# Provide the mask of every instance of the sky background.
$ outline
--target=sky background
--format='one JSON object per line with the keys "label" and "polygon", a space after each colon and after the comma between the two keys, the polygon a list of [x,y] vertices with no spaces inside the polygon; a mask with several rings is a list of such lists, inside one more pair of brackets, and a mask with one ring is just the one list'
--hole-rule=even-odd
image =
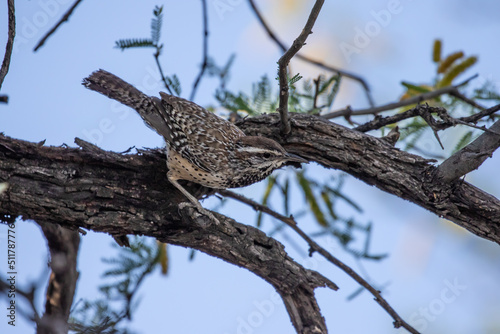
{"label": "sky background", "polygon": [[[152,95],[157,95],[162,88],[150,48],[122,51],[113,47],[118,38],[148,38],[154,5],[164,5],[163,54],[160,60],[167,75],[177,74],[181,81],[184,97],[188,97],[201,62],[201,1],[83,1],[70,19],[35,54],[32,50],[39,40],[63,15],[72,2],[61,0],[34,0],[16,2],[17,36],[10,69],[2,87],[2,93],[9,95],[9,105],[0,105],[0,131],[11,137],[37,142],[46,139],[46,145],[74,144],[75,136],[90,141],[107,150],[124,151],[130,147],[157,147],[163,145],[162,138],[145,126],[136,113],[80,86],[81,80],[99,68],[108,70]],[[359,220],[373,223],[372,248],[373,253],[389,253],[391,257],[381,262],[363,262],[362,267],[331,238],[320,239],[323,246],[352,267],[368,275],[372,282],[385,286],[384,295],[399,314],[423,333],[500,333],[499,247],[459,228],[414,205],[348,177],[344,190],[365,209]],[[403,92],[400,82],[429,83],[436,71],[430,55],[433,39],[442,38],[444,54],[460,50],[479,57],[479,63],[462,78],[479,73],[474,86],[490,81],[500,86],[499,48],[498,44],[500,1],[430,0],[327,1],[302,53],[360,75],[370,84],[377,105],[397,100]],[[166,278],[157,273],[149,277],[139,294],[141,303],[129,327],[141,333],[165,332],[182,333],[292,333],[293,329],[283,304],[275,301],[273,288],[252,273],[198,252],[194,261],[187,260],[191,250],[170,246],[170,273]],[[208,0],[210,37],[209,52],[218,64],[224,64],[232,53],[237,54],[228,86],[234,91],[250,92],[253,84],[265,74],[274,80],[280,51],[266,35],[245,1]],[[339,292],[317,288],[316,296],[331,333],[404,333],[393,328],[391,319],[366,292],[349,302],[345,299],[358,287],[350,278],[319,257],[309,258],[278,236],[295,260],[322,273],[340,286]],[[108,235],[89,232],[82,240],[79,261],[80,276],[75,300],[98,298],[97,286],[105,267],[100,260],[116,252]],[[47,248],[39,228],[30,221],[17,224],[19,287],[26,288],[31,281],[46,280]],[[289,45],[302,29],[314,1],[256,1],[273,30]],[[498,174],[499,158],[498,154],[466,177],[468,181],[498,197],[500,193]],[[367,107],[366,99],[357,82],[344,80],[333,109],[350,105],[356,108]],[[380,27],[358,51],[347,58],[340,45],[354,45],[356,32],[377,25],[376,18],[390,10],[394,12],[378,23]],[[230,201],[221,211],[245,224],[255,224],[255,213],[244,205]],[[213,94],[218,82],[214,79],[204,78],[194,101],[205,106],[216,105]],[[31,333],[30,324],[20,318],[15,329],[7,326],[5,314],[6,299],[0,299],[0,333]],[[7,2],[0,3],[0,46],[5,45],[7,33]],[[314,77],[321,72],[312,66],[293,60],[291,69],[306,77]],[[327,170],[313,165],[307,170],[320,180],[339,175],[339,171]],[[463,129],[442,132],[447,155]],[[5,226],[0,226],[0,271],[5,272]],[[259,201],[263,188],[262,183],[238,191]],[[319,231],[312,219],[305,217],[298,222],[308,232]],[[422,149],[439,153],[435,139],[423,138]],[[217,199],[209,199],[202,204],[210,209],[218,204]],[[269,232],[275,224],[267,218],[262,229]],[[43,312],[44,290],[38,296],[39,311]],[[294,202],[298,207],[302,200],[299,193]],[[308,246],[295,238],[304,251]]]}

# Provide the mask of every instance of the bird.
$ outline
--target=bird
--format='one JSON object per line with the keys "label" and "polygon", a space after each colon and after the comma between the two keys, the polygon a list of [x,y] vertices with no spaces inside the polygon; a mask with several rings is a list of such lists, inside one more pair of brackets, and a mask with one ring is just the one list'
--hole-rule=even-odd
{"label": "bird", "polygon": [[269,138],[258,136],[248,136],[234,124],[218,116],[195,103],[180,97],[160,92],[160,97],[149,96],[110,72],[99,69],[83,80],[82,84],[87,88],[102,94],[136,110],[146,124],[166,140],[167,179],[173,185],[203,214],[209,216],[212,220],[217,221],[214,216],[202,207],[198,200],[187,191],[178,181],[183,180],[190,181],[214,189],[223,189],[244,187],[265,179],[275,170],[289,164],[295,165],[309,162],[300,156],[289,153],[277,142]]}

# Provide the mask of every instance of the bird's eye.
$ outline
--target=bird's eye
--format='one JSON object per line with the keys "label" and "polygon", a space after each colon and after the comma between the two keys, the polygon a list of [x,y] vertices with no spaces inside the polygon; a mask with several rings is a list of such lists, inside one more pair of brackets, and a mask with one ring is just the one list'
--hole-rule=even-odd
{"label": "bird's eye", "polygon": [[263,154],[263,155],[265,159],[269,159],[271,156],[271,154],[266,152],[266,153]]}

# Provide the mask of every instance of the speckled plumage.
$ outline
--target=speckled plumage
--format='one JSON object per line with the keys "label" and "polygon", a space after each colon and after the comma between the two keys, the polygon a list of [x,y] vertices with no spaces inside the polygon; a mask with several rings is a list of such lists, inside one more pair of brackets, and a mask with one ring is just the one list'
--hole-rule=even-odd
{"label": "speckled plumage", "polygon": [[191,200],[199,204],[183,187],[178,184],[176,180],[185,180],[192,181],[211,188],[230,188],[246,186],[261,180],[288,162],[307,162],[303,159],[287,153],[277,142],[267,138],[251,136],[246,136],[238,127],[208,111],[193,102],[160,92],[161,98],[147,96],[128,83],[108,72],[103,70],[98,70],[82,81],[83,85],[89,88],[135,109],[141,116],[147,125],[164,137],[167,144],[167,163],[169,168],[168,179]]}

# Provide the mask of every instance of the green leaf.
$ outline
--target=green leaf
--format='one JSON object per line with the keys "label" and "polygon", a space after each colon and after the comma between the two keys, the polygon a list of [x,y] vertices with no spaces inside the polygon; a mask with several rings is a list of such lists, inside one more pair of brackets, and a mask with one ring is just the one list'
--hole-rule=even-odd
{"label": "green leaf", "polygon": [[467,145],[471,140],[473,135],[473,131],[469,131],[463,135],[458,142],[455,147],[453,151],[454,152],[455,152],[461,149]]}
{"label": "green leaf", "polygon": [[333,207],[333,201],[332,201],[329,193],[325,191],[321,191],[321,196],[323,200],[332,219],[337,220],[338,218],[337,214],[334,212]]}
{"label": "green leaf", "polygon": [[[329,82],[327,87],[331,85],[331,89],[327,96],[326,102],[325,105],[329,107],[332,105],[335,98],[336,97],[340,87],[341,79],[342,77],[338,74],[333,76],[326,82]],[[333,82],[333,85],[330,84]]]}
{"label": "green leaf", "polygon": [[167,82],[169,86],[176,94],[178,96],[180,95],[182,90],[181,87],[180,81],[176,74],[175,73],[172,77],[166,76],[165,79]]}
{"label": "green leaf", "polygon": [[330,226],[324,215],[319,205],[317,200],[311,187],[311,182],[304,176],[303,172],[296,172],[297,179],[299,184],[302,189],[303,193],[311,211],[316,219],[316,220],[321,226],[325,227]]}
{"label": "green leaf", "polygon": [[163,275],[167,275],[168,271],[169,264],[169,260],[167,248],[167,244],[157,241],[157,245],[158,249],[157,251],[159,255],[158,257],[159,257],[158,261],[161,267],[161,271]]}
{"label": "green leaf", "polygon": [[293,76],[294,77],[288,79],[288,84],[291,86],[295,84],[297,82],[303,78],[304,77],[300,76],[300,73],[297,73],[297,74]]}
{"label": "green leaf", "polygon": [[283,197],[284,211],[286,216],[288,216],[290,215],[289,204],[289,178],[287,177],[283,186],[280,186],[281,192],[282,190]]}
{"label": "green leaf", "polygon": [[442,41],[438,39],[437,38],[434,42],[433,49],[432,58],[433,62],[438,63],[441,61],[442,45]]}
{"label": "green leaf", "polygon": [[318,94],[322,94],[326,92],[329,87],[335,82],[337,84],[340,79],[340,75],[338,74],[334,74],[336,75],[332,75],[328,80],[324,81],[324,76],[320,76],[319,80],[320,80],[319,88],[318,90]]}
{"label": "green leaf", "polygon": [[258,83],[253,85],[253,103],[254,107],[253,109],[257,111],[257,113],[261,114],[270,111],[271,101],[271,85],[269,80],[266,75],[261,77],[261,79]]}
{"label": "green leaf", "polygon": [[354,200],[353,200],[346,195],[341,192],[339,188],[335,189],[325,185],[324,190],[325,190],[335,196],[343,200],[351,206],[357,211],[362,214],[363,210]]}
{"label": "green leaf", "polygon": [[254,115],[257,113],[252,109],[249,104],[249,97],[243,93],[239,93],[239,95],[235,95],[227,90],[223,90],[217,89],[215,97],[223,107],[231,111],[235,112],[242,111],[240,110],[246,111],[250,115]]}
{"label": "green leaf", "polygon": [[478,60],[478,58],[474,56],[471,56],[459,63],[450,67],[445,73],[443,77],[436,85],[437,88],[444,87],[451,85],[452,85],[453,80],[458,76],[474,65]]}
{"label": "green leaf", "polygon": [[406,82],[401,82],[401,84],[409,90],[416,91],[414,92],[421,93],[427,93],[431,91],[431,89],[422,86],[416,85]]}
{"label": "green leaf", "polygon": [[[274,187],[275,187],[277,179],[277,176],[269,176],[267,180],[267,185],[262,198],[261,203],[262,205],[267,206],[268,200]],[[262,218],[262,211],[259,211],[257,218],[256,226],[260,227],[261,226]]]}

